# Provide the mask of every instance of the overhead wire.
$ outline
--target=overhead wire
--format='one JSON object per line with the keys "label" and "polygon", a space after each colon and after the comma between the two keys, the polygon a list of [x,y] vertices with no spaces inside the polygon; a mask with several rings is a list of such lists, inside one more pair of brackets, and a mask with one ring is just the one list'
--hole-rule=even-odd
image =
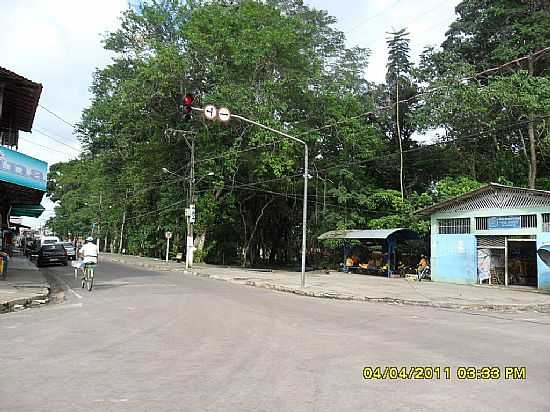
{"label": "overhead wire", "polygon": [[[303,173],[298,174],[286,175],[275,178],[246,183],[241,183],[225,186],[215,186],[216,190],[230,191],[242,189],[243,190],[255,190],[298,199],[303,198],[297,194],[276,192],[265,188],[258,188],[257,186],[284,180],[294,179],[299,177],[303,179]],[[424,145],[402,151],[408,153],[438,146],[460,142],[481,136],[491,132],[506,130],[511,129],[516,126],[521,126],[530,123],[532,120],[509,124],[505,127],[494,129],[486,130],[465,136],[458,139],[445,140]],[[324,172],[335,169],[352,166],[359,166],[393,157],[400,153],[395,152],[361,160],[341,163],[323,168],[317,169],[316,172]],[[152,185],[126,198],[131,199],[136,197],[143,193],[153,189],[157,189],[168,184],[172,184],[189,179],[185,177],[181,177]],[[361,210],[372,212],[394,213],[397,211],[366,209],[361,207]],[[198,194],[210,192],[212,188],[194,191]],[[536,117],[534,121],[550,118],[550,115]],[[122,200],[119,202],[111,203],[111,205],[116,204],[121,204],[128,200]],[[98,202],[87,206],[100,206]],[[345,206],[332,204],[332,206],[345,208]],[[328,195],[329,198],[339,198],[336,196]],[[309,197],[315,196],[309,193],[308,198],[308,202],[310,202]],[[355,210],[359,210],[356,208],[349,208]],[[153,212],[147,214],[155,213]]]}
{"label": "overhead wire", "polygon": [[20,136],[20,139],[22,139],[28,143],[34,145],[41,147],[45,149],[49,150],[68,156],[75,156],[72,154],[70,154],[66,152],[55,149],[51,147],[40,144],[33,141],[24,136]]}
{"label": "overhead wire", "polygon": [[362,25],[382,15],[392,8],[393,7],[397,5],[401,0],[397,0],[395,1],[384,8],[377,13],[369,17],[368,17],[352,27],[351,29],[347,30],[347,33],[351,33],[353,32]]}
{"label": "overhead wire", "polygon": [[[434,92],[443,88],[452,87],[449,85],[428,89],[409,98],[400,100],[388,105],[379,107],[372,111],[365,112],[355,116],[351,116],[345,119],[305,131],[296,135],[298,137],[337,126],[381,111],[389,109],[400,103],[404,103],[423,95]],[[550,47],[546,47],[535,52],[530,55],[523,56],[489,69],[484,70],[473,75],[456,80],[461,83],[465,81],[471,80],[483,75],[497,71],[505,67],[550,51]],[[237,151],[233,151],[216,156],[198,160],[196,163],[200,163],[255,150],[265,147],[272,146],[281,142],[280,140],[248,148]],[[332,166],[317,171],[325,171],[344,166],[356,165],[374,161],[383,158],[396,155],[396,153],[389,154],[367,159],[356,162],[350,162]],[[240,188],[253,187],[257,185],[280,180],[301,176],[301,174],[286,176],[264,181],[232,186],[233,189]],[[403,151],[405,153],[424,149],[437,145],[448,144],[450,141],[442,141],[427,145],[423,145]],[[43,146],[42,147],[62,153],[54,149]],[[456,140],[462,140],[469,137],[466,136]],[[185,178],[180,179],[175,179],[174,182],[178,180],[184,180]],[[480,136],[479,132],[473,136]],[[540,118],[546,118],[549,116],[544,116]],[[529,123],[529,121],[522,123]],[[481,132],[483,134],[488,132]]]}
{"label": "overhead wire", "polygon": [[62,117],[54,112],[43,105],[42,104],[38,104],[39,107],[43,109],[50,114],[59,120],[71,127],[74,128],[75,126],[74,124],[66,120]]}
{"label": "overhead wire", "polygon": [[[300,137],[305,136],[311,133],[328,129],[360,119],[368,116],[375,115],[379,112],[393,108],[396,104],[406,103],[417,98],[443,89],[453,87],[450,85],[434,87],[418,93],[411,97],[405,99],[401,99],[388,105],[376,107],[375,109],[352,116],[347,117],[347,118],[304,131],[294,135],[294,137]],[[195,161],[198,163],[209,161],[232,156],[267,147],[273,146],[282,142],[284,140],[275,140],[275,141],[252,147],[240,150],[226,152],[219,155],[213,156]],[[462,83],[465,81],[472,80],[482,75],[495,71],[524,60],[528,59],[531,55],[526,55],[507,62],[495,67],[474,74],[466,77],[455,79],[455,83]],[[533,53],[533,57],[546,53],[550,51],[550,47],[546,47]]]}
{"label": "overhead wire", "polygon": [[32,130],[48,138],[73,150],[78,153],[82,152],[81,151],[81,150],[74,147],[60,140],[59,140],[52,136],[36,128],[35,128]]}

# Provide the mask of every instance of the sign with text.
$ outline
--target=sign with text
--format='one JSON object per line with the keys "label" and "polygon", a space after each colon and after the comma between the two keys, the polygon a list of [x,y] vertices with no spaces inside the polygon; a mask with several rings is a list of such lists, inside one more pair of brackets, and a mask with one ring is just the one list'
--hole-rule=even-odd
{"label": "sign with text", "polygon": [[4,147],[0,147],[0,181],[4,181],[26,187],[46,191],[47,169],[47,163],[45,162]]}
{"label": "sign with text", "polygon": [[521,228],[521,216],[503,216],[499,217],[488,217],[488,230],[495,229],[514,229]]}

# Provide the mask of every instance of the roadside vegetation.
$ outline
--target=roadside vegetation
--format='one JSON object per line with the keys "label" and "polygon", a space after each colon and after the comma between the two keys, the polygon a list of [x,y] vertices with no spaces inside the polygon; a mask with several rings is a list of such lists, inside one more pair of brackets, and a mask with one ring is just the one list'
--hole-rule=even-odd
{"label": "roadside vegetation", "polygon": [[172,252],[184,251],[189,181],[161,171],[165,168],[185,177],[189,174],[190,153],[181,133],[169,133],[169,129],[183,130],[196,137],[196,211],[195,239],[198,259],[216,263],[285,264],[296,261],[300,254],[303,178],[303,147],[265,131],[234,120],[227,125],[206,120],[196,113],[186,121],[180,108],[182,94],[194,93],[197,107],[212,103],[307,141],[310,153],[308,245],[315,249],[317,235],[333,229],[408,227],[425,234],[429,228],[414,211],[492,182],[550,190],[550,49],[550,2],[545,0],[464,0],[457,6],[457,16],[440,47],[426,48],[417,66],[410,60],[407,28],[388,34],[389,57],[385,84],[374,84],[364,79],[370,50],[346,47],[344,34],[336,29],[334,18],[297,0],[233,1],[151,0],[138,11],[124,12],[120,29],[105,36],[104,47],[113,53],[112,64],[96,71],[91,87],[93,98],[77,126],[85,150],[78,160],[55,164],[50,169],[47,194],[58,204],[48,226],[61,236],[87,235],[93,230],[107,250],[161,257],[165,246],[164,231],[173,231]]}

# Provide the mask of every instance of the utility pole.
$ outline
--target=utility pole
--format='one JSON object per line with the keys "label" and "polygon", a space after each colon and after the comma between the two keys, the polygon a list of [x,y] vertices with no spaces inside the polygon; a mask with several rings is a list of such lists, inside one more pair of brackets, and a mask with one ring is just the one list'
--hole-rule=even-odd
{"label": "utility pole", "polygon": [[189,210],[187,218],[187,239],[186,243],[187,247],[186,252],[186,269],[192,268],[194,256],[194,243],[193,224],[195,219],[194,212],[194,176],[195,158],[194,160],[195,148],[195,135],[189,140],[185,136],[185,140],[191,151],[190,167],[189,190]]}
{"label": "utility pole", "polygon": [[100,191],[99,200],[99,205],[98,224],[97,239],[97,243],[98,251],[100,248],[100,241],[102,232],[101,231],[101,224],[102,204],[102,194]]}
{"label": "utility pole", "polygon": [[[190,150],[190,160],[189,183],[188,208],[186,210],[187,229],[186,244],[186,255],[185,268],[188,269],[192,268],[194,257],[194,241],[193,224],[195,220],[194,190],[195,178],[195,140],[196,134],[185,130],[168,129],[164,133],[168,135],[169,132],[173,134],[178,133],[183,135],[184,139]],[[179,176],[172,172],[167,169],[163,168],[167,172]]]}
{"label": "utility pole", "polygon": [[118,253],[120,254],[122,253],[123,239],[123,235],[126,218],[126,210],[128,194],[128,188],[126,191],[122,220],[121,228],[120,233],[120,240]]}

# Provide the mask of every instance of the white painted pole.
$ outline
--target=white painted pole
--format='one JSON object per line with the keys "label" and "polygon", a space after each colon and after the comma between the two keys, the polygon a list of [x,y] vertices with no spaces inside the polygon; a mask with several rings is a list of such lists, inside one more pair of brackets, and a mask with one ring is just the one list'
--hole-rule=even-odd
{"label": "white painted pole", "polygon": [[166,262],[170,261],[169,260],[169,250],[170,242],[170,238],[167,238],[166,256]]}
{"label": "white painted pole", "polygon": [[239,115],[230,114],[232,118],[236,118],[259,127],[295,141],[304,145],[304,185],[303,208],[302,248],[301,271],[301,287],[305,288],[305,266],[306,262],[307,232],[307,205],[308,195],[307,191],[308,171],[308,148],[306,142],[293,136],[289,135],[285,133]]}

